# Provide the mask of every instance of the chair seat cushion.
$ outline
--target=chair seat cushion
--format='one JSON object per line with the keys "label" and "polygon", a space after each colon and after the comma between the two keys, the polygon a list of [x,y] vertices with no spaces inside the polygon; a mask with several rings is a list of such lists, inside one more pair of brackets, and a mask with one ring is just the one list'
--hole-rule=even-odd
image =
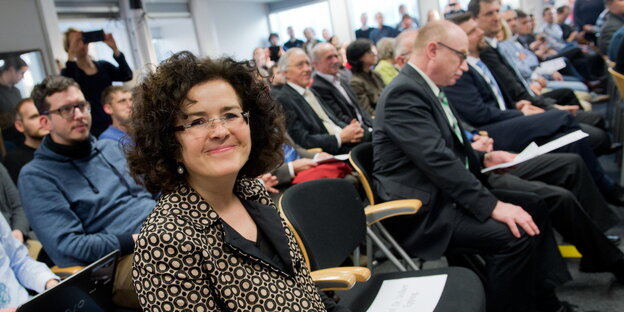
{"label": "chair seat cushion", "polygon": [[[468,312],[478,312],[485,311],[485,295],[482,283],[475,273],[467,269],[459,267],[448,267],[444,268],[440,268],[409,272],[397,272],[374,274],[369,281],[362,283],[357,283],[354,288],[346,292],[341,291],[336,293],[341,297],[340,305],[349,307],[354,312],[365,312],[373,302],[384,280],[397,279],[409,277],[429,276],[443,274],[447,274],[447,280],[441,297],[434,311],[437,312],[453,312],[457,311]],[[416,305],[412,311],[422,311]]]}

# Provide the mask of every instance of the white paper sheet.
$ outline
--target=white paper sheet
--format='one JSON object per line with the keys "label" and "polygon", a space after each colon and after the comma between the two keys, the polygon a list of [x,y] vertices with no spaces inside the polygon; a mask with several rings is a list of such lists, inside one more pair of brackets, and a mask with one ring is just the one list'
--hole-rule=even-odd
{"label": "white paper sheet", "polygon": [[542,62],[540,64],[536,71],[537,72],[542,75],[548,74],[549,75],[556,71],[558,71],[566,66],[565,60],[561,57],[559,57],[554,59]]}
{"label": "white paper sheet", "polygon": [[316,162],[320,164],[325,163],[348,160],[349,155],[347,154],[341,154],[339,155],[335,155],[331,157],[320,159],[315,159]]}
{"label": "white paper sheet", "polygon": [[372,305],[368,308],[367,312],[433,312],[442,294],[447,278],[446,274],[437,275],[388,280],[384,281]]}
{"label": "white paper sheet", "polygon": [[507,168],[547,153],[564,146],[579,140],[588,136],[589,135],[581,130],[578,130],[556,139],[541,146],[538,146],[535,142],[531,142],[522,152],[515,157],[513,161],[501,164],[480,170],[483,173],[498,169]]}

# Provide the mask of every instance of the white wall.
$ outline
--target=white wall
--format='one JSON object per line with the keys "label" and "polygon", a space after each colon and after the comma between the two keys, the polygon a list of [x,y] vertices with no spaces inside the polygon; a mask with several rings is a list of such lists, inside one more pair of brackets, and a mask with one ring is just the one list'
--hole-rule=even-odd
{"label": "white wall", "polygon": [[41,51],[46,70],[50,73],[54,73],[54,57],[42,15],[42,8],[40,0],[22,0],[18,1],[0,0],[0,30],[0,52],[18,51],[39,49]]}
{"label": "white wall", "polygon": [[333,34],[338,36],[343,43],[353,41],[355,38],[355,31],[352,26],[352,22],[349,17],[350,17],[348,5],[346,0],[328,0],[330,10],[333,29]]}
{"label": "white wall", "polygon": [[187,50],[195,54],[199,54],[199,50],[192,20],[189,18],[159,18],[148,20],[154,47],[159,63],[174,53],[180,51]]}
{"label": "white wall", "polygon": [[190,4],[199,44],[200,55],[213,57],[224,55],[228,55],[238,59],[250,59],[254,48],[260,46],[264,46],[269,34],[269,28],[267,6],[261,3],[227,1],[223,0],[191,0]]}

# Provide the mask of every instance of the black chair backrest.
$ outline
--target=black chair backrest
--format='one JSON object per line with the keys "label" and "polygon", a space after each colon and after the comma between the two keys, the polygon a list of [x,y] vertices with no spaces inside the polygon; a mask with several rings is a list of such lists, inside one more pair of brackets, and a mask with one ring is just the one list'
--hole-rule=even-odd
{"label": "black chair backrest", "polygon": [[358,194],[352,183],[343,179],[318,179],[295,185],[286,190],[280,201],[280,206],[282,211],[295,230],[304,245],[309,258],[311,270],[315,270],[339,266],[355,249],[365,239],[366,231],[366,220],[361,202]]}
{"label": "black chair backrest", "polygon": [[[364,142],[359,144],[353,148],[350,152],[350,160],[360,176],[361,183],[364,188],[367,195],[369,201],[374,200],[369,204],[375,204],[380,202],[374,191],[372,183],[373,183],[373,147],[372,143],[368,142]],[[364,177],[366,181],[362,181],[362,176]]]}

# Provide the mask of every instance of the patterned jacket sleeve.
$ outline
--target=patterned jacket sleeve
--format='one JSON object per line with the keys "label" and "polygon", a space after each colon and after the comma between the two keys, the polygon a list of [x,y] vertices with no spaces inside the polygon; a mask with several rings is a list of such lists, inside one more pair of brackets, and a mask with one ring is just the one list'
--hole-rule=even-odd
{"label": "patterned jacket sleeve", "polygon": [[134,255],[133,274],[134,285],[144,311],[222,311],[210,288],[210,281],[201,270],[197,268],[197,263],[203,259],[201,245],[196,230],[188,225],[180,226],[180,220],[171,218],[171,220],[144,225],[148,228],[147,234],[142,232],[137,241]]}

